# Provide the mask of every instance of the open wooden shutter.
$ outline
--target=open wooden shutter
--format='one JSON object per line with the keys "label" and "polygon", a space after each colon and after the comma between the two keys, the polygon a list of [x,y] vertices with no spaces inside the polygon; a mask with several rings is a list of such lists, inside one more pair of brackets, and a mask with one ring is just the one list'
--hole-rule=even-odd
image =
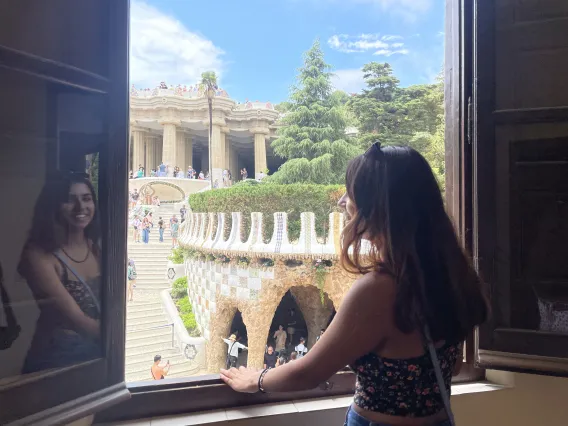
{"label": "open wooden shutter", "polygon": [[474,8],[474,125],[473,142],[474,164],[474,258],[483,278],[491,285],[492,320],[478,331],[477,363],[483,367],[542,372],[564,375],[568,374],[568,2],[560,0],[476,0]]}

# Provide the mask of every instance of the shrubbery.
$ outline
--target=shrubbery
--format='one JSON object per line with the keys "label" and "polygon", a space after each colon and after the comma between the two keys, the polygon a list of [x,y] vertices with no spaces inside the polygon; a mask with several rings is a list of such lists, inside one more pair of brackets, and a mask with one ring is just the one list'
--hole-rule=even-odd
{"label": "shrubbery", "polygon": [[177,248],[172,249],[171,254],[167,258],[175,264],[183,264],[184,262],[184,252],[183,248],[179,247]]}
{"label": "shrubbery", "polygon": [[183,276],[175,280],[172,285],[171,296],[178,310],[180,317],[190,336],[195,337],[199,336],[199,332],[197,324],[187,292],[188,284],[187,277]]}
{"label": "shrubbery", "polygon": [[231,212],[241,212],[243,216],[244,233],[243,238],[247,237],[250,230],[250,213],[255,212],[260,212],[264,214],[264,238],[266,242],[272,237],[273,227],[273,213],[278,212],[288,212],[288,226],[290,238],[295,239],[299,238],[301,226],[300,216],[301,212],[313,212],[316,217],[316,231],[319,237],[327,236],[329,213],[337,210],[337,203],[344,191],[344,187],[340,185],[329,185],[297,184],[283,185],[268,183],[253,184],[246,181],[229,188],[212,190],[190,195],[189,202],[193,212],[225,212],[227,221],[226,232],[227,238],[231,225]]}
{"label": "shrubbery", "polygon": [[188,282],[186,276],[178,278],[172,284],[171,296],[173,300],[179,299],[187,295]]}

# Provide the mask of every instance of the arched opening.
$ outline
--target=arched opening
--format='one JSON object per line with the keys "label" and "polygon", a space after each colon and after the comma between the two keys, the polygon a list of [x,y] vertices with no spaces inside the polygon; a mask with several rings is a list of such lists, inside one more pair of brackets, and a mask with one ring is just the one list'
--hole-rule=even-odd
{"label": "arched opening", "polygon": [[[236,341],[248,347],[248,338],[246,326],[243,321],[241,311],[237,310],[232,320],[230,330],[230,334],[235,334],[237,339]],[[239,350],[238,361],[238,366],[247,366],[248,353],[246,350]]]}
{"label": "arched opening", "polygon": [[273,345],[276,349],[277,343],[275,334],[278,330],[281,324],[286,334],[285,351],[288,356],[293,351],[295,346],[299,344],[300,337],[308,338],[308,328],[303,314],[292,292],[288,290],[282,299],[274,314],[273,320],[268,334],[267,345]]}

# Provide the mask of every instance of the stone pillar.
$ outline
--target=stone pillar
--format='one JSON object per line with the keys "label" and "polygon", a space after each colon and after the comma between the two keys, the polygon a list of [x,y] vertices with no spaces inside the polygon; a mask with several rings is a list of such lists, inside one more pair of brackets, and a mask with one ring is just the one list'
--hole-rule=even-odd
{"label": "stone pillar", "polygon": [[146,174],[148,177],[150,174],[150,170],[156,168],[155,159],[155,139],[153,135],[146,136],[145,142],[146,144],[146,163],[145,168],[147,173]]}
{"label": "stone pillar", "polygon": [[233,146],[231,146],[230,149],[231,154],[230,157],[230,166],[233,179],[233,182],[237,182],[241,179],[239,166],[238,159],[238,153],[237,149]]}
{"label": "stone pillar", "polygon": [[202,150],[201,153],[201,170],[200,170],[196,173],[203,171],[204,174],[206,174],[209,167],[209,155],[207,147],[206,149]]}
{"label": "stone pillar", "polygon": [[178,120],[165,120],[160,122],[164,128],[163,135],[162,157],[161,159],[166,165],[170,166],[170,175],[173,170],[176,160],[175,156],[176,150],[177,127],[181,124]]}
{"label": "stone pillar", "polygon": [[162,149],[163,141],[161,137],[158,137],[154,139],[155,161],[155,166],[157,169],[162,160]]}
{"label": "stone pillar", "polygon": [[183,171],[187,173],[187,168],[190,166],[194,167],[193,166],[193,149],[192,136],[186,133],[185,138],[185,157],[186,169]]}
{"label": "stone pillar", "polygon": [[185,173],[187,169],[186,162],[186,151],[185,153],[186,144],[185,139],[186,137],[185,132],[178,128],[176,136],[176,142],[175,146],[174,157],[176,162],[173,166],[177,166]]}
{"label": "stone pillar", "polygon": [[133,160],[132,169],[135,176],[140,165],[145,166],[145,137],[147,132],[144,128],[133,127],[131,130],[133,137]]}
{"label": "stone pillar", "polygon": [[254,133],[254,153],[255,175],[258,180],[259,173],[267,168],[266,147],[266,136],[269,132],[268,129],[260,128],[250,130]]}
{"label": "stone pillar", "polygon": [[212,171],[210,171],[212,178],[212,185],[217,181],[220,185],[222,182],[222,174],[224,150],[224,146],[222,144],[222,134],[220,125],[213,124],[211,143],[211,159]]}

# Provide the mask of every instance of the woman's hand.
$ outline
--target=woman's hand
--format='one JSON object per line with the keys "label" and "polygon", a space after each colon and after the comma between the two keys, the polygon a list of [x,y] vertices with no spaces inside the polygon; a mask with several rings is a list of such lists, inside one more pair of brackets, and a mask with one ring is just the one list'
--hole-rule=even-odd
{"label": "woman's hand", "polygon": [[259,387],[258,382],[261,372],[255,369],[247,368],[242,366],[238,369],[234,368],[227,370],[221,369],[220,374],[221,379],[235,391],[245,393],[255,393],[259,391]]}

